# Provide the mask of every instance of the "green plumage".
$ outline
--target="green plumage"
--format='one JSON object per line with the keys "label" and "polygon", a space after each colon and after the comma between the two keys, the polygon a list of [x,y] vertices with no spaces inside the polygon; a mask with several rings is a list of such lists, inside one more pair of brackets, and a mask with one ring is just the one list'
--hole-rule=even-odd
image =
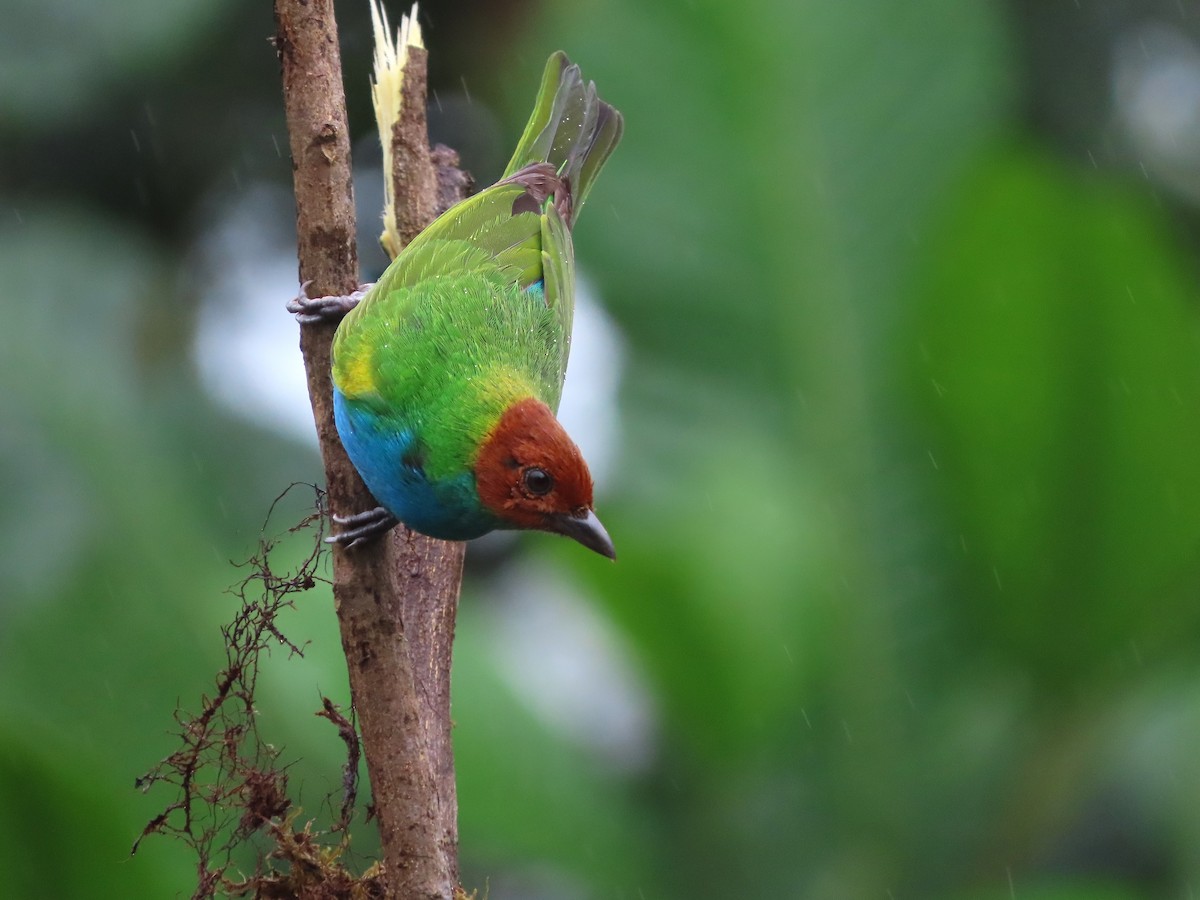
{"label": "green plumage", "polygon": [[421,528],[421,519],[462,517],[463,510],[437,510],[429,506],[472,502],[467,479],[481,444],[507,407],[522,398],[535,397],[557,411],[569,353],[574,297],[574,265],[570,226],[599,169],[620,138],[621,118],[558,52],[549,59],[532,118],[501,182],[456,205],[435,221],[403,250],[359,305],[345,316],[333,343],[333,375],[339,432],[353,461],[380,502],[402,521],[433,534],[439,526]]}
{"label": "green plumage", "polygon": [[[535,396],[556,410],[568,355],[569,339],[560,308],[549,307],[538,292],[524,290],[537,279],[522,278],[520,264],[504,263],[469,241],[439,239],[413,245],[409,261],[424,273],[392,266],[367,301],[350,312],[334,343],[334,380],[347,399],[375,416],[412,431],[419,439],[426,472],[433,479],[455,475],[471,462],[479,444],[506,407],[518,396]],[[538,216],[526,213],[519,218],[538,224]]]}

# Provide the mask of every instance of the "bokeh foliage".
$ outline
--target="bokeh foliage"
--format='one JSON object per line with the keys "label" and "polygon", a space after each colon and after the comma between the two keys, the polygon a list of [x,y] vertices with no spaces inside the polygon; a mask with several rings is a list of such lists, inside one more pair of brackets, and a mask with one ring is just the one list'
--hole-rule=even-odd
{"label": "bokeh foliage", "polygon": [[[1077,160],[1023,114],[1040,90],[1028,61],[1027,4],[958,0],[853,0],[845,3],[595,0],[429,8],[435,84],[450,108],[462,75],[477,106],[494,109],[504,138],[472,148],[481,180],[500,171],[547,52],[563,46],[626,115],[627,135],[579,222],[580,263],[627,340],[620,460],[599,505],[621,554],[615,567],[548,540],[527,540],[505,565],[584,595],[626,648],[655,714],[651,755],[619,766],[554,726],[500,671],[494,613],[499,571],[478,569],[464,592],[454,683],[465,879],[501,898],[915,897],[1107,900],[1185,896],[1200,877],[1200,604],[1200,368],[1195,213],[1134,171]],[[198,383],[189,349],[203,279],[192,254],[206,215],[248,181],[287,182],[268,7],[213,1],[159,6],[155,28],[95,29],[94,53],[62,55],[65,38],[34,6],[86,23],[69,3],[21,4],[0,76],[9,85],[0,136],[12,159],[0,177],[0,259],[7,325],[0,330],[0,516],[6,536],[0,606],[0,864],[10,896],[170,896],[190,892],[191,864],[181,847],[152,840],[130,861],[126,849],[161,804],[132,790],[134,778],[171,749],[171,711],[210,689],[238,560],[252,552],[266,508],[289,481],[318,477],[312,450],[225,411]],[[322,692],[344,703],[344,670],[328,593],[312,591],[291,617],[293,640],[311,641],[305,661],[273,659],[259,682],[263,727],[283,748],[304,808],[320,818],[339,782],[340,744],[313,715]],[[367,138],[365,4],[340,4],[354,128]],[[1080,29],[1101,15],[1100,2],[1080,5]]]}

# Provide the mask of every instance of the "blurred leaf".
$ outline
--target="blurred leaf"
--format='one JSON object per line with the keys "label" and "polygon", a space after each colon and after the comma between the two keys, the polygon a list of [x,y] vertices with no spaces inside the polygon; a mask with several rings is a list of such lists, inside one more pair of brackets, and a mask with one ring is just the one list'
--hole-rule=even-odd
{"label": "blurred leaf", "polygon": [[[829,547],[816,487],[799,483],[785,451],[748,430],[741,432],[733,446],[719,437],[677,467],[678,475],[698,488],[694,495],[673,505],[646,510],[635,518],[617,512],[609,527],[628,538],[621,543],[620,563],[612,570],[576,565],[605,596],[609,609],[641,648],[643,661],[663,693],[665,713],[678,733],[688,735],[689,750],[717,758],[758,754],[801,719],[799,706],[810,679],[829,663],[831,630],[839,617],[828,608],[828,594],[803,591],[825,579]],[[762,472],[778,472],[771,491],[747,491],[745,481]]]}
{"label": "blurred leaf", "polygon": [[27,126],[42,127],[92,107],[116,85],[153,63],[179,55],[181,49],[216,24],[230,0],[125,0],[120,4],[100,4],[77,0],[16,0],[5,9],[5,27],[0,32],[0,119],[16,120]]}
{"label": "blurred leaf", "polygon": [[[61,842],[50,833],[41,845],[55,854],[53,873],[65,887],[54,896],[91,896],[68,886],[90,882],[118,885],[116,896],[167,896],[188,883],[190,866],[170,841],[150,841],[131,862],[127,850],[145,822],[165,805],[162,794],[140,795],[133,780],[172,748],[173,710],[196,707],[201,692],[210,690],[223,650],[218,625],[229,620],[234,602],[224,591],[244,575],[229,562],[250,555],[262,518],[287,478],[311,474],[317,463],[268,435],[236,426],[242,443],[254,436],[254,451],[241,452],[228,418],[204,399],[190,375],[190,361],[178,351],[150,363],[138,354],[143,310],[178,303],[157,248],[109,220],[72,210],[31,205],[0,229],[0,263],[7,320],[0,334],[1,419],[0,457],[13,504],[0,507],[0,522],[13,536],[0,545],[6,571],[17,574],[0,594],[0,719],[24,729],[14,784],[31,765],[30,783],[12,805],[0,803],[0,828],[19,831],[38,790],[44,789],[48,824],[78,798],[77,828],[103,831],[98,856],[73,852],[63,841],[80,837],[63,824]],[[339,744],[326,725],[310,715],[320,704],[314,683],[292,678],[286,698],[272,673],[260,700],[272,718],[283,705],[299,720],[287,729],[287,758],[312,757],[294,781],[317,813],[327,785],[338,783]],[[297,639],[317,628],[342,667],[324,679],[335,697],[346,681],[327,592],[314,592],[304,600],[325,606],[299,623]],[[166,874],[168,881],[153,889],[131,886]],[[107,834],[122,848],[112,853]]]}
{"label": "blurred leaf", "polygon": [[502,683],[489,650],[490,636],[481,629],[486,620],[475,606],[479,599],[467,596],[460,610],[455,649],[454,687],[455,751],[458,774],[460,833],[465,865],[506,868],[504,861],[532,867],[554,863],[589,883],[626,886],[648,885],[653,877],[651,831],[653,826],[634,805],[634,799],[616,775],[598,771],[588,756],[542,726]]}
{"label": "blurred leaf", "polygon": [[1130,886],[1089,879],[1042,879],[1027,883],[1028,879],[1019,879],[1019,885],[1009,884],[990,889],[953,896],[962,900],[1010,900],[1015,896],[1023,900],[1148,900],[1153,896],[1160,896]]}
{"label": "blurred leaf", "polygon": [[694,404],[718,381],[718,396],[698,407],[710,427],[729,413],[717,404],[739,401],[792,438],[798,418],[803,441],[826,429],[839,440],[859,443],[864,384],[877,376],[859,342],[889,334],[902,298],[896,281],[905,275],[935,200],[962,172],[1004,118],[1010,88],[1002,54],[1005,36],[992,3],[930,0],[903,4],[874,0],[846,3],[678,2],[648,6],[627,0],[556,6],[544,31],[563,44],[628,120],[625,136],[580,219],[577,242],[581,264],[602,286],[605,301],[628,329],[636,355],[627,390],[632,415],[652,418],[663,413],[644,389],[641,374],[648,365],[673,367],[696,381]]}
{"label": "blurred leaf", "polygon": [[143,825],[127,803],[120,803],[88,783],[87,772],[77,767],[71,746],[48,747],[39,727],[18,733],[8,718],[0,732],[0,863],[4,876],[5,896],[17,900],[50,897],[120,898],[165,896],[187,871],[189,862],[181,848],[166,848],[130,859],[130,846]]}
{"label": "blurred leaf", "polygon": [[973,582],[956,612],[968,627],[970,640],[1030,667],[1042,685],[1076,686],[1098,671],[1119,672],[1121,659],[1138,653],[1195,648],[1200,614],[1189,585],[1200,573],[1200,466],[1200,332],[1194,307],[1194,274],[1185,268],[1151,202],[1124,188],[1072,174],[1048,158],[1020,150],[992,160],[974,177],[935,243],[921,287],[910,346],[921,348],[919,393],[929,413],[929,451],[938,470],[937,481],[962,531],[962,548]]}

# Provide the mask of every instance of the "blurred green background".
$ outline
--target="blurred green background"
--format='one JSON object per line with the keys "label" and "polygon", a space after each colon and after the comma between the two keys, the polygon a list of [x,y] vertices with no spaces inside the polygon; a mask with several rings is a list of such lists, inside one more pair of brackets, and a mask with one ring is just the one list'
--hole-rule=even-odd
{"label": "blurred green background", "polygon": [[[476,1],[423,7],[432,71],[431,125],[484,184],[498,175],[527,115],[546,54],[563,47],[626,115],[627,135],[581,217],[576,243],[587,288],[564,413],[599,470],[598,507],[618,545],[617,565],[543,535],[472,547],[453,676],[464,882],[493,900],[692,900],[730,898],[1121,900],[1195,897],[1200,890],[1200,57],[1200,6],[1192,0],[666,0]],[[295,288],[294,225],[270,3],[226,0],[15,1],[0,27],[0,524],[0,892],[5,898],[190,896],[194,863],[181,844],[151,838],[131,860],[128,846],[171,795],[134,791],[134,778],[171,750],[174,708],[195,709],[224,658],[218,627],[234,615],[235,561],[253,553],[270,503],[291,481],[320,479],[286,299]],[[322,692],[345,703],[344,666],[327,588],[307,593],[281,623],[292,639],[311,641],[304,661],[271,658],[258,685],[263,733],[281,752],[304,813],[327,821],[342,758],[334,729],[314,716]],[[338,2],[356,157],[364,278],[378,275],[378,155],[367,87],[370,40],[366,1]],[[272,520],[270,534],[300,518],[299,501]],[[368,827],[354,864],[372,853]]]}

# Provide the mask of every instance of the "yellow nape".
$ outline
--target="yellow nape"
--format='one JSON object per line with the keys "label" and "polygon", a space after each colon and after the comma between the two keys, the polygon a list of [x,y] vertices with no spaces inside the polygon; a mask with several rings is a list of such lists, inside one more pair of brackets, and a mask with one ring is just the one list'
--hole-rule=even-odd
{"label": "yellow nape", "polygon": [[418,5],[414,3],[410,13],[403,16],[394,41],[390,33],[390,25],[381,0],[372,0],[371,4],[374,38],[374,74],[372,80],[372,98],[382,147],[385,196],[383,215],[384,230],[379,240],[393,260],[401,247],[395,218],[392,174],[392,132],[401,114],[404,69],[408,60],[408,47],[424,49],[420,25],[417,20]]}

